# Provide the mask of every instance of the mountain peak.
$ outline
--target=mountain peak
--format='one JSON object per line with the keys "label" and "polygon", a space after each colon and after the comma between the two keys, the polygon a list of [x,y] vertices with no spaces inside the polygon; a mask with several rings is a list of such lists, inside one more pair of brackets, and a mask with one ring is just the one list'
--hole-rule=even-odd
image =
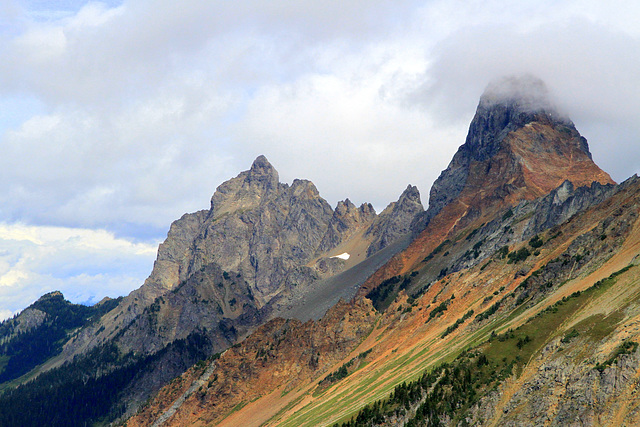
{"label": "mountain peak", "polygon": [[277,173],[271,164],[268,160],[265,155],[259,155],[253,162],[249,172],[255,173],[268,174],[274,173],[273,172]]}
{"label": "mountain peak", "polygon": [[270,163],[264,155],[259,155],[252,164],[247,176],[247,181],[259,181],[264,183],[270,189],[276,188],[279,181],[279,176],[277,171]]}
{"label": "mountain peak", "polygon": [[64,296],[62,292],[55,290],[41,296],[35,303],[39,303],[56,299],[56,300],[59,299],[64,300]]}
{"label": "mountain peak", "polygon": [[403,203],[410,202],[416,203],[421,205],[419,189],[415,186],[409,184],[403,192],[400,197],[398,202],[401,204]]}
{"label": "mountain peak", "polygon": [[545,83],[536,77],[527,75],[518,77],[505,77],[490,83],[481,97],[464,144],[458,150],[448,167],[435,182],[430,192],[429,209],[422,223],[429,222],[441,209],[459,196],[466,187],[476,199],[483,196],[502,199],[510,197],[512,202],[521,198],[531,199],[547,193],[567,179],[578,185],[587,185],[591,182],[612,183],[611,178],[593,163],[586,139],[581,136],[571,121],[561,115],[551,102]]}
{"label": "mountain peak", "polygon": [[[471,123],[465,143],[460,149],[466,153],[467,160],[483,161],[494,156],[500,149],[507,134],[535,121],[566,125],[575,131],[573,123],[560,115],[550,100],[548,90],[543,81],[530,75],[505,77],[495,80],[488,85],[481,97],[474,117]],[[584,149],[588,154],[588,147]]]}
{"label": "mountain peak", "polygon": [[425,211],[420,199],[420,194],[417,187],[409,184],[401,194],[398,200],[389,204],[382,212],[367,231],[366,234],[374,238],[367,251],[368,256],[386,247],[404,235],[410,233],[413,221]]}
{"label": "mountain peak", "polygon": [[279,189],[279,175],[275,168],[272,166],[264,155],[260,155],[253,162],[250,169],[241,173],[236,177],[225,182],[218,187],[211,200],[211,209],[216,217],[240,209],[249,209],[256,206],[268,195],[277,193]]}
{"label": "mountain peak", "polygon": [[503,78],[490,84],[480,100],[464,144],[460,147],[447,167],[431,186],[428,210],[415,217],[411,229],[417,236],[404,251],[396,255],[364,283],[361,293],[370,290],[385,280],[411,270],[443,242],[473,223],[485,222],[504,209],[518,204],[524,200],[532,200],[547,195],[566,181],[576,188],[590,185],[594,182],[602,184],[614,184],[611,178],[593,162],[586,139],[580,135],[572,122],[558,113],[551,103],[545,84],[533,76]]}

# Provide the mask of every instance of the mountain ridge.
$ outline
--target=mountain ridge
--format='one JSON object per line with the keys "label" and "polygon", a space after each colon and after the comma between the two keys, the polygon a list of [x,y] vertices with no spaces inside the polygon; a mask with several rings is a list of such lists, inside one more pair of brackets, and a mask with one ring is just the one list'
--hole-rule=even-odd
{"label": "mountain ridge", "polygon": [[531,200],[544,196],[567,180],[577,187],[597,182],[604,184],[614,184],[613,180],[593,162],[586,139],[580,135],[571,121],[561,116],[552,105],[543,82],[530,76],[505,78],[491,83],[481,97],[464,144],[460,147],[447,167],[436,180],[431,188],[428,209],[414,220],[412,227],[417,236],[409,248],[398,254],[373,277],[368,280],[361,294],[368,292],[384,280],[410,270],[450,235],[474,222],[480,224],[496,212],[525,200]]}
{"label": "mountain ridge", "polygon": [[[581,187],[566,198],[566,184],[539,202],[543,205],[554,205],[567,216],[561,224],[537,232],[540,222],[532,215],[518,221],[527,203],[522,203],[510,217],[506,213],[495,219],[514,228],[514,233],[527,236],[534,232],[538,238],[516,238],[508,248],[508,257],[499,249],[491,250],[490,262],[484,261],[438,279],[420,293],[409,295],[403,290],[385,311],[374,310],[368,298],[359,299],[335,308],[338,318],[356,323],[344,329],[346,336],[358,328],[373,326],[368,335],[335,353],[320,350],[316,361],[310,365],[316,351],[307,344],[326,334],[326,329],[317,329],[304,336],[281,336],[276,332],[284,320],[270,321],[249,339],[221,356],[217,380],[204,385],[201,392],[188,396],[179,411],[164,425],[279,425],[286,426],[352,424],[357,414],[361,425],[403,425],[418,414],[419,405],[425,402],[423,394],[403,412],[392,403],[410,380],[418,379],[429,366],[446,379],[446,363],[440,366],[437,361],[465,361],[463,348],[471,348],[472,360],[475,365],[482,349],[507,348],[510,353],[486,354],[500,369],[512,366],[511,376],[501,377],[497,371],[487,390],[478,385],[482,399],[476,400],[467,417],[470,423],[484,424],[488,413],[493,420],[516,420],[519,425],[538,425],[549,414],[559,419],[555,425],[564,425],[576,414],[588,413],[556,394],[549,404],[541,394],[527,393],[531,404],[508,389],[519,378],[514,369],[523,369],[520,384],[549,387],[557,380],[581,390],[597,377],[610,387],[614,385],[613,375],[620,379],[617,391],[602,399],[609,402],[634,388],[633,372],[640,367],[640,352],[630,352],[619,365],[605,365],[617,346],[634,337],[640,338],[636,323],[640,317],[637,307],[629,318],[616,316],[610,329],[619,325],[625,331],[593,343],[599,348],[596,359],[575,358],[573,363],[588,376],[575,379],[549,357],[562,357],[561,347],[575,354],[579,343],[591,342],[589,326],[582,326],[581,318],[594,322],[593,310],[609,310],[588,299],[593,295],[610,304],[621,295],[637,299],[640,280],[640,181],[634,176],[620,185]],[[526,340],[521,327],[542,322],[555,321],[553,328],[528,327],[526,334],[554,332],[552,341],[532,335]],[[170,389],[164,389],[150,407],[158,415],[172,399]],[[574,310],[578,318],[568,325],[554,320],[555,310]],[[513,352],[531,357],[531,362],[553,372],[549,377],[536,369],[525,370],[528,359],[516,359]],[[127,426],[147,425],[151,412],[145,410],[128,422]],[[609,290],[615,280],[623,280],[627,287],[619,287],[610,297],[598,289],[604,282]],[[446,409],[437,406],[433,409],[443,423],[453,421]],[[631,310],[634,299],[626,299],[625,305],[611,310]],[[524,248],[541,253],[518,259]],[[548,405],[550,412],[531,412],[536,405]],[[427,265],[411,281],[423,282]],[[186,384],[198,374],[190,371],[182,378]],[[305,372],[296,381],[287,379],[292,372]],[[263,386],[262,381],[274,372],[282,372]],[[581,203],[589,192],[595,197],[592,203]],[[526,416],[518,416],[517,407],[529,408]],[[295,357],[283,348],[297,348]],[[553,413],[553,402],[563,409]],[[505,366],[499,359],[510,354]],[[381,413],[380,418],[366,418],[375,413]],[[627,421],[635,420],[633,413],[628,414]],[[499,392],[491,392],[493,383]]]}
{"label": "mountain ridge", "polygon": [[[334,292],[328,295],[315,293],[316,284],[345,272],[353,284],[361,283],[371,271],[392,256],[397,241],[408,235],[413,216],[423,210],[417,189],[409,186],[389,211],[380,218],[369,203],[357,207],[347,199],[339,202],[334,209],[322,198],[314,184],[308,180],[296,179],[290,184],[279,183],[278,173],[265,156],[259,155],[250,168],[218,186],[211,199],[210,209],[187,214],[172,223],[165,241],[160,244],[152,272],[142,285],[94,322],[67,334],[62,347],[33,371],[30,376],[51,372],[43,381],[47,381],[60,369],[72,370],[67,374],[72,379],[88,355],[109,364],[103,368],[105,381],[124,382],[123,373],[134,366],[144,367],[127,384],[120,399],[131,414],[149,395],[204,354],[212,354],[225,350],[247,336],[258,326],[280,314],[303,318],[318,318],[341,298],[350,299],[357,290],[334,279]],[[122,366],[113,363],[114,351],[122,360]],[[348,249],[349,256],[346,260],[335,256]],[[162,374],[154,374],[153,366],[164,366]]]}
{"label": "mountain ridge", "polygon": [[[528,363],[554,372],[553,381],[569,377],[549,361],[562,359],[560,347],[572,354],[575,371],[586,374],[563,384],[582,390],[589,381],[599,390],[611,389],[611,380],[601,381],[595,372],[618,377],[640,366],[637,348],[625,342],[640,337],[634,326],[640,319],[635,303],[640,275],[640,182],[636,176],[618,185],[593,162],[587,143],[570,120],[554,109],[543,82],[528,76],[492,82],[482,96],[465,141],[431,189],[428,210],[423,209],[417,188],[410,185],[378,215],[368,203],[357,207],[347,198],[332,209],[309,180],[281,184],[275,167],[259,155],[248,170],[218,186],[208,209],[183,216],[172,224],[147,282],[94,323],[75,331],[60,355],[48,360],[40,377],[0,398],[0,408],[26,401],[21,393],[43,394],[57,389],[49,383],[63,372],[80,388],[87,372],[97,388],[80,393],[103,396],[104,420],[127,419],[126,425],[313,425],[393,425],[439,423],[525,422],[518,410],[544,423],[521,396],[530,383],[550,387],[549,378],[528,369]],[[554,394],[545,416],[562,421],[591,415],[570,405],[577,400]],[[596,358],[580,358],[576,342],[597,347]],[[596,340],[588,329],[608,317],[607,306],[614,314]],[[630,392],[633,383],[625,380],[611,398]],[[528,395],[536,406],[547,405],[540,395]],[[634,415],[615,414],[616,419],[635,421]],[[44,405],[53,404],[53,397],[34,399]],[[118,393],[109,395],[108,384],[118,384]]]}

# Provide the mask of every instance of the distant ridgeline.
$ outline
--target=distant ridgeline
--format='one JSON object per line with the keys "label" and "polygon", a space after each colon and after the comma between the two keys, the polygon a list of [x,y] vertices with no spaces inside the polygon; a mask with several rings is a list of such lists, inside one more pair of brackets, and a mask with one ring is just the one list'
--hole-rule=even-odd
{"label": "distant ridgeline", "polygon": [[53,292],[43,296],[38,300],[12,319],[0,323],[0,383],[5,383],[18,378],[50,358],[59,354],[70,333],[99,320],[102,315],[115,307],[121,299],[110,299],[94,306],[76,305],[66,301],[60,292]]}

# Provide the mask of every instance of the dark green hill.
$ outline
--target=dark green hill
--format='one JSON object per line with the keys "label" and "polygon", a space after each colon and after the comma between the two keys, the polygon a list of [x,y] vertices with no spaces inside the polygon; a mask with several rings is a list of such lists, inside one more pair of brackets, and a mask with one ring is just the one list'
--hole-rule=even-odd
{"label": "dark green hill", "polygon": [[0,323],[0,384],[16,379],[29,372],[35,367],[61,352],[64,343],[74,331],[95,321],[118,304],[119,300],[110,299],[93,306],[74,304],[66,300],[61,292],[52,292],[43,296],[18,315],[13,318]]}

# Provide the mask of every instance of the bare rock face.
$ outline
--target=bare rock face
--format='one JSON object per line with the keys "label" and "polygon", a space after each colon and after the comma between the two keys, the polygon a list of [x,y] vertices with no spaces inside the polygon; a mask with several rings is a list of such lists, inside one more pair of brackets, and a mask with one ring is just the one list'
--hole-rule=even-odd
{"label": "bare rock face", "polygon": [[[226,271],[239,271],[246,277],[259,304],[265,304],[275,295],[293,283],[309,281],[304,276],[311,272],[301,273],[299,269],[306,265],[314,255],[326,231],[333,212],[327,202],[319,196],[317,189],[310,181],[295,180],[291,186],[280,184],[274,190],[273,179],[277,174],[255,176],[256,162],[250,172],[226,183],[220,187],[228,187],[228,183],[233,181],[240,190],[242,203],[238,204],[236,198],[229,198],[226,203],[218,202],[220,189],[213,196],[212,209],[207,220],[192,243],[190,272],[212,263],[218,264]],[[259,172],[270,169],[263,164]],[[255,204],[250,209],[247,201]]]}
{"label": "bare rock face", "polygon": [[[368,303],[361,301],[353,304],[341,302],[330,309],[321,321],[302,323],[298,320],[277,318],[265,323],[240,344],[231,348],[211,365],[213,376],[199,387],[199,393],[188,394],[176,411],[166,412],[167,404],[175,400],[177,388],[166,387],[150,400],[149,404],[126,423],[130,427],[151,425],[159,419],[164,420],[166,426],[191,425],[195,417],[207,424],[216,424],[242,401],[250,401],[284,386],[287,393],[298,385],[327,371],[346,356],[371,332],[376,315]],[[187,372],[183,378],[189,380],[193,372]],[[162,413],[172,413],[171,417],[163,417]]]}
{"label": "bare rock face", "polygon": [[375,210],[371,204],[362,204],[358,209],[348,198],[347,200],[338,202],[332,218],[329,223],[327,231],[318,249],[318,253],[326,253],[340,245],[344,241],[353,236],[356,232],[364,230],[373,222],[376,217]]}
{"label": "bare rock face", "polygon": [[65,360],[115,338],[122,350],[145,354],[155,353],[174,340],[182,339],[200,328],[205,328],[216,352],[224,349],[267,320],[298,301],[320,279],[330,277],[346,269],[344,260],[330,257],[329,252],[350,241],[361,239],[367,229],[375,246],[368,254],[384,247],[406,232],[415,213],[422,210],[417,189],[409,186],[397,203],[391,205],[379,220],[370,203],[357,207],[347,199],[339,203],[334,211],[322,197],[311,181],[297,179],[290,185],[280,183],[277,171],[264,156],[259,156],[248,170],[220,185],[212,196],[210,209],[184,215],[172,224],[166,239],[160,246],[153,270],[143,286],[127,296],[119,306],[105,315],[100,322],[82,331],[64,347]]}
{"label": "bare rock face", "polygon": [[212,348],[216,351],[231,346],[250,329],[264,319],[264,314],[257,309],[254,297],[248,284],[240,273],[231,273],[224,271],[216,264],[209,264],[193,274],[172,291],[160,296],[125,328],[118,339],[120,349],[146,354],[151,354],[160,351],[170,342],[186,338],[195,331],[201,330],[211,342]]}
{"label": "bare rock face", "polygon": [[411,229],[411,225],[415,218],[424,211],[420,198],[420,194],[416,186],[408,185],[397,201],[390,204],[383,210],[376,220],[367,231],[366,234],[374,238],[367,251],[367,255],[370,256],[376,252],[384,248],[406,234],[410,233]]}
{"label": "bare rock face", "polygon": [[260,155],[253,163],[249,171],[243,172],[236,177],[221,184],[216,190],[211,200],[211,213],[216,219],[226,214],[236,212],[240,210],[250,210],[260,205],[261,201],[276,194],[281,190],[280,186],[278,173],[268,161],[265,156]]}
{"label": "bare rock face", "polygon": [[606,184],[614,183],[608,175],[593,163],[586,139],[579,134],[573,123],[556,109],[550,101],[545,83],[532,76],[502,78],[490,84],[481,97],[465,142],[458,150],[448,166],[434,183],[430,191],[429,206],[427,211],[413,227],[419,232],[446,206],[461,198],[465,204],[479,209],[499,201],[511,202],[517,199],[531,200],[541,196],[556,188],[565,180],[569,180],[578,187],[595,182]]}
{"label": "bare rock face", "polygon": [[40,326],[44,321],[46,317],[46,313],[36,308],[27,308],[20,313],[15,319],[14,324],[14,329],[11,334],[8,334],[0,338],[0,343],[7,341],[16,335],[25,333]]}
{"label": "bare rock face", "polygon": [[165,291],[173,288],[179,282],[185,280],[188,275],[192,243],[206,219],[208,215],[208,211],[200,211],[192,214],[185,214],[178,220],[173,222],[168,233],[167,238],[158,248],[158,255],[151,274],[145,282],[146,287],[156,287],[159,295]]}
{"label": "bare rock face", "polygon": [[592,161],[586,140],[579,134],[572,122],[553,107],[543,82],[533,76],[503,78],[489,85],[481,98],[464,144],[458,150],[448,166],[434,183],[430,191],[429,206],[425,212],[416,216],[411,228],[415,238],[406,249],[398,253],[365,282],[362,292],[369,291],[391,277],[409,272],[442,243],[469,225],[489,221],[499,212],[522,202],[541,198],[568,181],[576,188],[598,183],[604,185],[616,183]]}

